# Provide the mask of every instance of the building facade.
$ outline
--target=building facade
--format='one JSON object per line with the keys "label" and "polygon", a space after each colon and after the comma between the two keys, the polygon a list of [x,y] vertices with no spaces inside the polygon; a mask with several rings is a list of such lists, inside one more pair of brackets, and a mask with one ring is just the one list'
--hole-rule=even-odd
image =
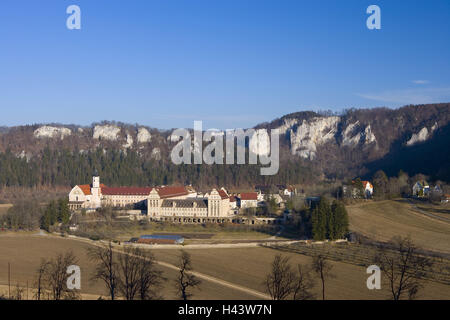
{"label": "building facade", "polygon": [[232,214],[231,208],[230,197],[224,188],[219,190],[213,189],[210,193],[200,196],[197,193],[192,187],[178,186],[142,187],[108,187],[100,183],[100,176],[94,175],[91,185],[77,185],[69,192],[69,206],[71,210],[77,210],[81,209],[94,210],[103,207],[140,208],[144,208],[148,219],[159,221],[178,221],[183,222],[187,218],[192,222],[205,222],[213,220],[218,223],[219,218],[225,218]]}

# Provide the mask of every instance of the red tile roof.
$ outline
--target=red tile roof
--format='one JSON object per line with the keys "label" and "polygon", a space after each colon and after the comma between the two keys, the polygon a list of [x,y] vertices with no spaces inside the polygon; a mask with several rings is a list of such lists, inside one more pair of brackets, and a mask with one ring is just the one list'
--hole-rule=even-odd
{"label": "red tile roof", "polygon": [[367,189],[367,184],[369,184],[369,187],[372,188],[373,188],[372,184],[368,181],[361,181],[365,189],[366,187]]}
{"label": "red tile roof", "polygon": [[222,199],[222,200],[225,199],[229,198],[228,194],[222,189],[221,188],[218,192]]}
{"label": "red tile roof", "polygon": [[79,185],[78,187],[80,188],[85,195],[91,195],[91,186],[89,185]]}
{"label": "red tile roof", "polygon": [[[141,196],[144,195],[149,195],[153,188],[151,187],[108,187],[101,183],[101,193],[104,195],[137,195]],[[174,197],[179,196],[188,195],[188,190],[183,186],[165,186],[163,187],[156,187],[157,192],[162,199]],[[85,195],[91,195],[91,185],[78,185]]]}
{"label": "red tile roof", "polygon": [[188,192],[184,186],[167,186],[163,187],[157,187],[156,189],[161,199],[179,196],[188,195]]}
{"label": "red tile roof", "polygon": [[151,191],[154,188],[150,187],[103,187],[101,191],[103,195],[138,195],[140,196],[145,195],[149,195]]}
{"label": "red tile roof", "polygon": [[240,199],[243,200],[257,200],[257,194],[256,192],[252,192],[250,193],[242,193]]}

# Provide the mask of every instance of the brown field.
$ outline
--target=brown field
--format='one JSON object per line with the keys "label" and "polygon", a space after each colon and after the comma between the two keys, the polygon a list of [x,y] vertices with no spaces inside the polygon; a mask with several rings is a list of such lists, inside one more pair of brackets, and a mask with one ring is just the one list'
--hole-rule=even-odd
{"label": "brown field", "polygon": [[[90,280],[91,275],[94,269],[93,263],[89,261],[86,253],[86,249],[90,244],[65,238],[58,238],[51,236],[41,236],[21,234],[7,234],[5,235],[0,235],[0,286],[5,290],[8,280],[8,262],[11,262],[11,287],[15,287],[18,282],[21,287],[26,287],[26,281],[31,288],[35,275],[35,271],[39,265],[41,258],[48,257],[52,257],[58,253],[72,250],[79,260],[78,264],[82,270],[81,287],[81,293],[90,294],[89,298],[102,296],[105,297],[107,293],[101,282],[94,282]],[[255,299],[254,296],[229,288],[209,282],[204,281],[200,290],[193,291],[195,299]],[[176,299],[172,282],[176,276],[176,271],[166,268],[160,267],[167,279],[166,284],[161,293],[165,299]]]}
{"label": "brown field", "polygon": [[[82,241],[59,237],[49,236],[41,236],[13,233],[0,235],[0,292],[7,284],[7,264],[11,261],[13,287],[18,281],[23,288],[28,280],[30,287],[33,280],[35,271],[42,257],[54,256],[58,252],[72,250],[79,259],[79,264],[82,270],[82,292],[85,298],[92,299],[101,295],[105,297],[106,293],[102,283],[89,281],[89,278],[93,271],[93,264],[87,259],[86,248],[91,245],[89,241]],[[263,279],[269,270],[273,257],[281,251],[273,249],[257,247],[237,249],[187,249],[191,255],[195,271],[244,287],[264,293]],[[326,286],[327,299],[388,299],[390,295],[385,284],[380,291],[366,289],[366,283],[367,275],[364,267],[341,262],[330,261],[333,266],[333,273],[336,277],[328,281]],[[203,280],[200,290],[195,291],[194,299],[258,299],[254,296],[216,283]],[[426,299],[450,299],[450,286],[434,282],[426,281],[424,290],[420,293],[419,298]],[[172,282],[176,275],[176,271],[166,267],[160,267],[168,279],[162,292],[165,299],[175,299]],[[178,250],[170,249],[157,249],[152,251],[158,260],[166,263],[175,264],[177,260]],[[282,252],[283,255],[290,255],[292,264],[310,264],[311,258],[303,254]],[[319,283],[317,282],[316,293],[319,294]]]}
{"label": "brown field", "polygon": [[144,225],[139,225],[137,222],[128,220],[119,221],[115,220],[111,225],[101,222],[94,222],[90,221],[82,223],[80,230],[84,230],[86,234],[80,236],[87,237],[87,234],[94,234],[107,235],[119,241],[127,241],[131,238],[147,234],[172,234],[187,235],[186,239],[186,243],[195,242],[199,241],[204,242],[244,239],[249,240],[260,240],[268,238],[275,234],[278,229],[272,232],[272,234],[256,230],[253,226],[240,225],[230,226],[231,225],[224,226],[213,224],[200,225],[198,224],[187,224],[151,223]]}
{"label": "brown field", "polygon": [[446,253],[450,253],[450,223],[428,217],[412,210],[411,204],[404,199],[372,202],[373,201],[347,206],[347,210],[349,214],[350,226],[350,230],[357,232],[375,240],[383,241],[387,241],[391,239],[395,236],[409,236],[416,244],[424,249]]}
{"label": "brown field", "polygon": [[[263,280],[270,268],[270,264],[274,256],[280,252],[277,250],[259,247],[261,248],[227,249],[193,249],[187,250],[191,255],[195,267],[197,271],[204,273],[263,292],[264,290]],[[332,261],[333,271],[336,277],[330,280],[326,290],[328,299],[385,299],[389,298],[389,292],[386,286],[381,290],[368,290],[366,286],[367,275],[365,268],[345,263]],[[450,286],[433,282],[426,282],[425,288],[419,298],[428,299],[450,299]],[[154,251],[157,259],[171,263],[176,260],[177,250],[163,250],[159,249]],[[282,252],[281,254],[290,256],[292,264],[311,264],[311,258],[307,256],[299,254]],[[318,282],[315,290],[317,295],[320,292]]]}
{"label": "brown field", "polygon": [[422,201],[414,200],[412,200],[415,206],[419,209],[425,212],[428,212],[441,217],[445,218],[450,219],[450,203],[440,204],[434,204]]}

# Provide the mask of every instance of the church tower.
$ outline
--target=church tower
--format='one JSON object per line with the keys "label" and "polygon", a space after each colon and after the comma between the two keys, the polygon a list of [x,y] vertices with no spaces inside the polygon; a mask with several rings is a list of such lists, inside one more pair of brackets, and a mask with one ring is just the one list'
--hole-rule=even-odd
{"label": "church tower", "polygon": [[101,197],[100,178],[97,172],[98,171],[95,171],[93,177],[91,191],[91,207],[96,208],[101,207]]}

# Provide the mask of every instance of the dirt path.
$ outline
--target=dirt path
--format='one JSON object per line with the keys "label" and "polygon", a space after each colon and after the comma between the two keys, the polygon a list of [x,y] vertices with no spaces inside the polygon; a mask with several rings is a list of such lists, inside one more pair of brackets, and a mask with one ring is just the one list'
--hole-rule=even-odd
{"label": "dirt path", "polygon": [[[247,293],[261,299],[271,300],[270,296],[261,292],[245,287],[232,283],[227,281],[198,272],[192,271],[191,274],[201,279],[218,284],[224,286],[240,291]],[[176,266],[165,262],[159,261],[155,261],[160,265],[173,270],[179,271],[179,268]]]}
{"label": "dirt path", "polygon": [[435,219],[449,223],[450,223],[450,219],[445,217],[440,216],[427,212],[424,211],[417,207],[415,203],[410,199],[407,199],[411,206],[413,211],[417,212],[430,218]]}
{"label": "dirt path", "polygon": [[[240,291],[246,293],[255,297],[259,299],[265,299],[270,300],[271,298],[270,296],[264,293],[239,285],[199,272],[193,271],[190,273],[203,280],[217,284]],[[98,241],[76,237],[69,237],[73,240],[80,241],[99,247],[101,246]],[[178,267],[169,263],[157,260],[156,263],[162,266],[176,271],[180,270]],[[113,250],[114,252],[119,253],[125,253],[116,247],[120,246],[115,244]],[[209,248],[217,248],[217,245],[209,245]],[[186,249],[181,247],[178,245],[175,249]],[[163,249],[167,249],[164,245]],[[192,246],[198,246],[197,244]]]}

